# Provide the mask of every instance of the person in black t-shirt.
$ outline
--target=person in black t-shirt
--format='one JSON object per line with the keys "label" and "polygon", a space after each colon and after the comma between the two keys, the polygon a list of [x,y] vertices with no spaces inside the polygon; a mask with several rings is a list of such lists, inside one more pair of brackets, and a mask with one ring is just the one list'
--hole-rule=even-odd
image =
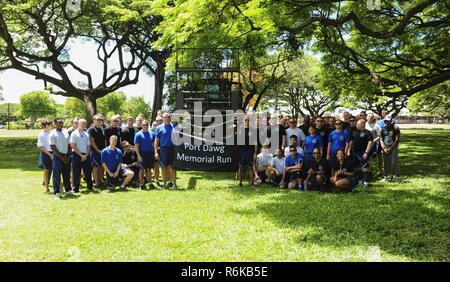
{"label": "person in black t-shirt", "polygon": [[321,117],[317,117],[315,121],[316,127],[316,131],[317,135],[321,136],[323,143],[323,152],[327,152],[329,136],[330,132],[329,128],[325,126],[325,122],[323,118]]}
{"label": "person in black t-shirt", "polygon": [[313,151],[313,159],[308,161],[307,161],[305,169],[307,176],[305,182],[305,186],[309,189],[320,189],[320,191],[323,191],[330,177],[330,170],[329,165],[326,159],[322,158],[321,152],[319,148],[315,148]]}
{"label": "person in black t-shirt", "polygon": [[121,150],[121,146],[120,143],[122,140],[122,134],[121,127],[119,127],[119,117],[116,115],[111,118],[111,123],[104,131],[105,136],[107,144],[107,146],[111,145],[109,143],[110,137],[114,135],[118,137],[117,148]]}
{"label": "person in black t-shirt", "polygon": [[[270,145],[271,150],[272,148],[272,152],[277,149],[280,148],[284,151],[284,150],[287,145],[287,136],[285,127],[279,123],[277,123],[277,117],[272,117],[270,120],[270,124],[267,129],[267,134],[268,138],[271,138],[272,134],[277,134],[278,136],[278,148],[275,148],[272,143]],[[271,128],[273,125],[276,130],[276,132],[272,132]]]}
{"label": "person in black t-shirt", "polygon": [[304,136],[308,136],[310,135],[309,130],[310,125],[311,127],[311,119],[309,115],[305,115],[303,119],[303,124],[300,126],[299,127],[303,132],[306,135]]}
{"label": "person in black t-shirt", "polygon": [[134,123],[133,117],[129,116],[127,120],[127,126],[122,129],[122,142],[126,140],[129,144],[134,145],[134,137],[136,133],[137,133],[136,128],[133,127],[133,123]]}
{"label": "person in black t-shirt", "polygon": [[355,165],[358,169],[358,177],[366,189],[368,186],[368,181],[370,170],[370,157],[373,145],[373,136],[371,132],[365,128],[365,122],[363,119],[359,119],[356,125],[356,130],[354,130],[352,136],[351,134],[350,148],[348,156],[352,155],[355,162]]}
{"label": "person in black t-shirt", "polygon": [[[238,128],[239,132],[237,132],[237,143],[239,150],[239,171],[238,169],[239,186],[242,187],[242,183],[246,168],[249,172],[250,182],[250,186],[254,187],[253,179],[254,181],[253,165],[256,158],[257,146],[257,136],[253,136],[258,133],[256,128],[250,129],[250,121],[248,116],[244,116],[244,127],[239,129]],[[239,141],[244,141],[243,144]],[[241,140],[242,136],[244,140]]]}
{"label": "person in black t-shirt", "polygon": [[354,191],[354,188],[359,181],[355,178],[354,166],[352,161],[348,159],[345,159],[345,155],[343,150],[337,150],[337,160],[332,164],[331,173],[332,176],[330,180],[339,190],[346,191]]}
{"label": "person in black t-shirt", "polygon": [[93,118],[94,124],[89,128],[88,133],[90,139],[91,147],[91,161],[92,163],[94,180],[97,188],[101,186],[104,174],[104,170],[101,164],[101,154],[102,150],[106,147],[106,141],[103,128],[103,118],[99,115],[95,115]]}
{"label": "person in black t-shirt", "polygon": [[123,162],[122,167],[125,168],[132,170],[134,172],[134,176],[132,180],[136,185],[137,183],[138,178],[140,167],[139,169],[139,164],[137,154],[135,150],[131,146],[129,142],[127,141],[123,141],[121,145],[122,145],[123,151],[123,159],[122,157]]}

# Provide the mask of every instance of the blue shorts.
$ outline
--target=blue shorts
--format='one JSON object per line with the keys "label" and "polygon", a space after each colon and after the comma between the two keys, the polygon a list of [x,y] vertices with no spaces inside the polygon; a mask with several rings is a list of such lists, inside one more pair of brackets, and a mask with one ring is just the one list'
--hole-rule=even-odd
{"label": "blue shorts", "polygon": [[165,167],[169,165],[174,166],[175,156],[175,147],[162,147],[160,148],[159,157],[159,162],[161,166]]}
{"label": "blue shorts", "polygon": [[[308,181],[310,186],[308,186],[308,188],[317,189],[321,188],[318,181],[317,180],[316,175],[314,175],[310,177]],[[328,178],[326,176],[320,175],[322,176],[324,181],[323,184],[324,186],[328,184]]]}
{"label": "blue shorts", "polygon": [[243,149],[239,151],[239,165],[244,166],[252,166],[254,162],[254,148],[250,149]]}
{"label": "blue shorts", "polygon": [[99,167],[103,166],[101,164],[101,154],[97,152],[97,151],[93,149],[91,152],[91,159],[92,167]]}
{"label": "blue shorts", "polygon": [[152,169],[154,166],[155,160],[155,156],[154,152],[142,152],[140,153],[143,159],[143,161],[139,163],[139,165],[138,166],[143,169]]}
{"label": "blue shorts", "polygon": [[52,160],[48,155],[41,151],[39,156],[38,165],[40,168],[45,169],[52,169]]}

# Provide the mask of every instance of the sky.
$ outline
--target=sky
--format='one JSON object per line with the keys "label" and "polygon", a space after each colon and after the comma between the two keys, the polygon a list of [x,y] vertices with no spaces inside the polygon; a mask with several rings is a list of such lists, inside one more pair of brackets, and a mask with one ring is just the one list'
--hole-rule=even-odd
{"label": "sky", "polygon": [[[32,76],[16,70],[7,70],[0,73],[0,85],[3,89],[2,96],[6,100],[2,102],[18,103],[21,95],[34,90],[44,90],[44,82],[41,80],[37,80]],[[93,77],[94,85],[100,81],[102,73],[102,66],[97,58],[96,45],[88,42],[74,41],[69,43],[69,54],[72,61],[82,68],[90,72]],[[146,102],[151,103],[154,89],[153,78],[141,71],[137,85],[132,85],[119,89],[129,97],[136,96],[143,96]],[[71,68],[67,68],[68,76],[74,81],[79,81],[84,80],[84,77]],[[51,95],[54,100],[58,103],[64,103],[67,98],[62,96],[55,95]],[[112,56],[112,60],[117,61],[117,57]]]}

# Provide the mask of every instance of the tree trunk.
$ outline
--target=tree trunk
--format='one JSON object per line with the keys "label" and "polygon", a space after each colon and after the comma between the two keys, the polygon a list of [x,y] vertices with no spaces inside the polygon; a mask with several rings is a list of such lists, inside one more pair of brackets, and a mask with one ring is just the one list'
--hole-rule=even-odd
{"label": "tree trunk", "polygon": [[83,100],[85,104],[86,114],[87,119],[87,123],[90,125],[92,123],[92,119],[93,117],[96,113],[96,98],[93,96],[88,94],[84,94],[83,96]]}
{"label": "tree trunk", "polygon": [[165,81],[165,68],[166,66],[165,61],[157,61],[157,66],[154,79],[154,96],[152,108],[152,120],[155,120],[158,109],[159,111],[162,107],[163,101],[163,93]]}

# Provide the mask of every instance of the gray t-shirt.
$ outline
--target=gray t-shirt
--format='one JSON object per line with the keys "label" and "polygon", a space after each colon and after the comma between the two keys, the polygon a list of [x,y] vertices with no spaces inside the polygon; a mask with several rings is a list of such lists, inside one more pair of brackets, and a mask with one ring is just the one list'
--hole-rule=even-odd
{"label": "gray t-shirt", "polygon": [[285,158],[283,157],[280,158],[276,156],[272,158],[270,165],[274,167],[279,171],[280,175],[284,173],[285,167]]}
{"label": "gray t-shirt", "polygon": [[257,155],[256,163],[258,172],[259,171],[263,171],[265,170],[264,166],[269,166],[271,161],[273,157],[272,154],[265,154],[261,153]]}
{"label": "gray t-shirt", "polygon": [[55,129],[50,133],[49,140],[49,144],[51,145],[55,145],[57,150],[62,154],[68,154],[69,136],[67,130],[63,129],[61,132]]}
{"label": "gray t-shirt", "polygon": [[75,130],[70,136],[70,144],[76,144],[77,147],[80,152],[80,153],[85,154],[90,144],[89,134],[83,131],[83,132],[78,131],[80,130]]}

